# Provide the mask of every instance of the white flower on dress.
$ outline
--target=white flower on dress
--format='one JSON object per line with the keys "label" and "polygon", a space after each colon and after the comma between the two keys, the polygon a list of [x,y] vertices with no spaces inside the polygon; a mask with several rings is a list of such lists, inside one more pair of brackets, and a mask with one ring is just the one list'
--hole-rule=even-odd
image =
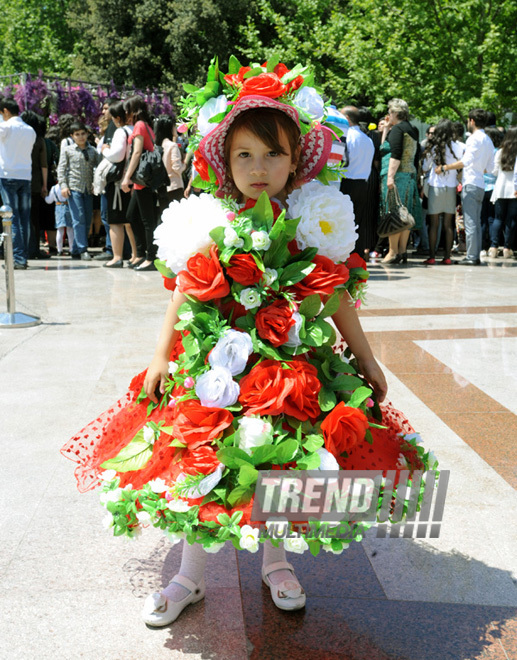
{"label": "white flower on dress", "polygon": [[143,438],[148,444],[153,445],[156,439],[156,435],[154,430],[146,424],[143,428]]}
{"label": "white flower on dress", "polygon": [[209,371],[200,376],[197,380],[195,390],[203,406],[209,407],[224,408],[234,405],[237,401],[240,393],[240,388],[237,382],[233,380],[231,372],[226,367],[216,366]]}
{"label": "white flower on dress", "polygon": [[340,467],[335,457],[328,450],[323,447],[320,448],[315,451],[320,457],[320,463],[319,470],[332,471],[339,471]]}
{"label": "white flower on dress", "polygon": [[102,524],[103,528],[107,530],[114,526],[114,521],[113,516],[111,513],[107,512],[103,518],[102,520]]}
{"label": "white flower on dress", "polygon": [[187,199],[172,202],[162,215],[162,221],[154,231],[154,241],[158,246],[157,258],[165,261],[167,266],[176,274],[187,268],[187,263],[190,258],[198,253],[208,256],[213,241],[209,234],[214,228],[221,226],[225,228],[230,225],[221,201],[208,194],[202,194],[198,196],[192,195]]}
{"label": "white flower on dress", "polygon": [[[195,488],[191,488],[185,495],[185,497],[192,498],[196,498],[203,497],[213,490],[220,481],[225,468],[224,464],[220,463],[219,464],[216,469],[201,480]],[[177,483],[181,483],[185,480],[185,476],[182,472],[177,479]]]}
{"label": "white flower on dress", "polygon": [[318,249],[318,253],[331,259],[335,262],[345,261],[350,255],[355,245],[358,235],[355,229],[353,206],[349,196],[341,193],[338,188],[322,185],[315,180],[304,185],[290,194],[287,201],[292,218],[302,217],[296,231],[296,239],[298,247],[302,250],[308,247],[314,247]]}
{"label": "white flower on dress", "polygon": [[220,337],[217,343],[209,355],[209,364],[213,367],[224,367],[229,370],[232,376],[242,373],[246,367],[248,359],[253,351],[253,347],[251,338],[249,334],[232,329],[228,329],[222,337]]}
{"label": "white flower on dress", "polygon": [[240,547],[249,551],[253,553],[257,552],[259,548],[259,543],[258,539],[259,533],[259,529],[251,527],[250,525],[244,525],[241,529]]}
{"label": "white flower on dress", "polygon": [[224,243],[225,247],[230,248],[234,247],[239,248],[243,247],[244,243],[244,240],[238,236],[237,232],[231,227],[226,227],[224,233]]}
{"label": "white flower on dress", "polygon": [[262,277],[262,282],[265,286],[269,286],[275,281],[278,279],[278,273],[276,269],[270,268],[265,268],[265,270]]}
{"label": "white flower on dress", "polygon": [[117,502],[122,499],[122,495],[123,489],[117,487],[116,489],[101,493],[100,496],[100,501],[103,506],[105,506],[110,502]]}
{"label": "white flower on dress", "polygon": [[259,292],[254,288],[246,288],[241,291],[240,296],[240,303],[244,306],[246,310],[249,310],[260,306],[261,302],[261,298]]}
{"label": "white flower on dress", "polygon": [[314,88],[310,87],[302,87],[296,94],[294,100],[294,104],[311,116],[312,119],[319,121],[324,117],[324,102],[322,98]]}
{"label": "white flower on dress", "polygon": [[103,482],[107,482],[107,483],[112,481],[116,478],[117,474],[115,470],[111,469],[107,469],[109,470],[106,470],[100,474],[100,478]]}
{"label": "white flower on dress", "polygon": [[163,479],[159,478],[149,481],[149,485],[151,489],[154,493],[159,494],[164,493],[167,489],[167,485]]}
{"label": "white flower on dress", "polygon": [[178,543],[186,538],[186,533],[184,532],[175,532],[167,530],[163,530],[164,533],[168,540],[174,545]]}
{"label": "white flower on dress", "polygon": [[221,542],[219,543],[215,543],[208,547],[203,547],[204,551],[208,553],[213,554],[217,553],[225,546],[225,542]]}
{"label": "white flower on dress", "polygon": [[253,231],[251,234],[252,241],[252,245],[253,249],[258,250],[268,250],[271,244],[271,239],[266,231]]}
{"label": "white flower on dress", "polygon": [[260,446],[267,444],[272,444],[273,440],[273,426],[268,422],[257,416],[243,416],[238,420],[239,426],[235,435],[237,446],[250,455],[252,454],[251,449]]}
{"label": "white flower on dress", "polygon": [[303,317],[297,312],[292,313],[292,318],[296,323],[289,329],[288,334],[288,339],[284,345],[286,346],[295,347],[300,346],[303,342],[300,338],[299,334],[303,321]]}
{"label": "white flower on dress", "polygon": [[289,524],[286,518],[282,517],[274,518],[268,518],[265,524],[266,529],[269,531],[271,527],[273,527],[276,535],[281,536],[287,533]]}
{"label": "white flower on dress", "polygon": [[304,538],[300,537],[298,538],[285,538],[283,542],[285,550],[289,552],[293,552],[299,554],[303,554],[309,547],[307,543]]}
{"label": "white flower on dress", "polygon": [[144,524],[149,524],[151,521],[151,515],[146,511],[140,511],[136,514],[137,520],[138,518],[139,523]]}
{"label": "white flower on dress", "polygon": [[168,366],[168,372],[170,375],[174,375],[178,370],[179,369],[179,365],[174,361],[169,361]]}
{"label": "white flower on dress", "polygon": [[342,554],[343,551],[349,548],[349,544],[344,544],[340,550],[334,550],[330,544],[326,544],[322,546],[324,551],[329,552],[333,554],[338,555]]}
{"label": "white flower on dress", "polygon": [[170,511],[178,513],[184,513],[188,511],[192,508],[186,500],[178,499],[173,499],[168,502],[167,507]]}
{"label": "white flower on dress", "polygon": [[200,109],[197,121],[197,128],[203,137],[207,135],[211,131],[218,126],[218,123],[209,122],[209,119],[225,111],[228,105],[228,101],[225,95],[221,95],[210,99]]}

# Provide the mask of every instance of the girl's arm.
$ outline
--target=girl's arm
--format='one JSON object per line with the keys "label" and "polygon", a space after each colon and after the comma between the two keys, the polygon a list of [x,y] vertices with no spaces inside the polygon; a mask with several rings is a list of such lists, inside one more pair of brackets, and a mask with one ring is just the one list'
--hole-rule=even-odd
{"label": "girl's arm", "polygon": [[385,377],[380,367],[374,357],[369,344],[361,327],[360,322],[351,298],[348,293],[346,293],[337,312],[332,317],[335,325],[358,362],[361,373],[365,377],[372,387],[380,403],[385,399],[387,392],[387,385]]}
{"label": "girl's arm", "polygon": [[155,403],[158,403],[155,390],[159,380],[160,391],[163,395],[165,384],[165,380],[169,372],[168,364],[171,350],[178,337],[179,331],[173,329],[178,320],[177,312],[180,306],[186,301],[186,297],[176,289],[171,297],[167,310],[153,358],[148,368],[144,383],[144,389],[149,399]]}
{"label": "girl's arm", "polygon": [[125,192],[129,192],[131,183],[131,178],[135,171],[138,165],[141,155],[143,151],[144,139],[142,135],[135,135],[133,142],[133,152],[125,174],[123,179],[121,183],[121,189]]}

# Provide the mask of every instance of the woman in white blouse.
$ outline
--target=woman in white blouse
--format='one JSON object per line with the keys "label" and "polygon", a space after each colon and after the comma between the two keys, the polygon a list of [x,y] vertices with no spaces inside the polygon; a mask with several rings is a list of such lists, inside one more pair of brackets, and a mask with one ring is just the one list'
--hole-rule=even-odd
{"label": "woman in white blouse", "polygon": [[[423,170],[429,172],[428,217],[430,223],[429,234],[430,257],[423,264],[432,266],[436,263],[435,254],[440,217],[443,213],[443,225],[445,236],[445,256],[441,263],[445,265],[451,265],[451,252],[454,234],[453,223],[455,218],[456,200],[457,174],[456,170],[444,172],[444,166],[457,161],[461,155],[460,146],[454,140],[453,124],[450,120],[442,119],[436,124],[434,132],[430,134],[425,148]],[[439,168],[439,174],[435,170]]]}
{"label": "woman in white blouse", "polygon": [[491,246],[487,255],[493,257],[497,256],[500,232],[502,228],[504,239],[503,258],[513,258],[513,251],[517,221],[517,199],[515,195],[514,178],[514,172],[517,166],[517,126],[508,130],[501,145],[495,156],[494,173],[497,177],[492,194],[491,200],[495,205],[495,217],[490,229]]}
{"label": "woman in white blouse", "polygon": [[169,177],[169,184],[167,187],[166,194],[160,194],[160,201],[161,211],[165,208],[173,201],[181,201],[184,196],[184,186],[181,174],[185,169],[180,149],[174,139],[174,121],[172,117],[168,115],[162,115],[157,118],[154,124],[155,138],[156,145],[162,147],[162,159]]}
{"label": "woman in white blouse", "polygon": [[144,260],[138,260],[134,234],[130,224],[127,219],[127,212],[130,199],[130,193],[123,192],[120,185],[127,162],[129,151],[128,139],[133,130],[131,119],[127,117],[124,108],[123,102],[118,102],[110,105],[110,113],[117,128],[109,145],[103,144],[102,149],[102,155],[114,164],[118,164],[120,168],[120,178],[116,181],[109,182],[106,186],[107,208],[107,215],[113,252],[113,258],[103,265],[109,268],[123,268],[124,232],[127,232],[131,247],[132,255],[128,265],[133,268]]}

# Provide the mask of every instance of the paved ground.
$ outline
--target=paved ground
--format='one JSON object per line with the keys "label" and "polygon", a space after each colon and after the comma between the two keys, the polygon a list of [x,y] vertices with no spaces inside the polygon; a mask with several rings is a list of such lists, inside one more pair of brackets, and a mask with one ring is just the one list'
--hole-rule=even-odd
{"label": "paved ground", "polygon": [[[389,378],[391,401],[403,410],[452,474],[440,539],[382,540],[371,536],[339,557],[294,556],[298,574],[308,592],[307,610],[290,615],[276,611],[260,581],[258,555],[237,555],[229,546],[209,560],[207,599],[191,608],[174,626],[156,631],[148,630],[138,618],[143,596],[168,582],[179,563],[178,546],[173,549],[152,529],[137,543],[111,538],[100,525],[103,514],[96,494],[78,495],[73,477],[73,464],[61,457],[58,450],[67,439],[121,395],[133,375],[148,365],[168,298],[157,273],[137,273],[55,258],[47,262],[31,262],[29,271],[16,271],[18,309],[42,316],[43,324],[35,328],[0,330],[0,474],[0,659],[142,660],[168,658],[211,658],[225,660],[280,658],[427,660],[517,659],[517,262],[493,261],[481,267],[422,267],[415,258],[407,267],[373,266],[368,307],[363,312],[363,325]],[[0,285],[0,311],[4,311],[3,276]]]}

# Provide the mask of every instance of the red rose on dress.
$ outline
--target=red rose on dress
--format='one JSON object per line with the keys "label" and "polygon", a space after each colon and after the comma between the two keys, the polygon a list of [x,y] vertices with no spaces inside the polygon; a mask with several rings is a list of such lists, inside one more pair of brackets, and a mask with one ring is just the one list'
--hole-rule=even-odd
{"label": "red rose on dress", "polygon": [[251,95],[257,95],[272,98],[276,98],[281,96],[287,92],[287,86],[283,84],[275,73],[263,73],[256,76],[246,79],[243,84],[239,97],[240,98]]}
{"label": "red rose on dress", "polygon": [[280,298],[267,307],[261,309],[257,312],[255,320],[257,331],[260,337],[268,341],[274,346],[279,346],[287,342],[289,329],[296,324],[292,317],[292,311],[287,301]]}
{"label": "red rose on dress", "polygon": [[363,268],[361,269],[367,270],[367,266],[365,260],[356,253],[352,253],[346,262],[345,262],[348,269],[359,268]]}
{"label": "red rose on dress", "polygon": [[313,260],[316,265],[314,269],[302,280],[292,287],[298,297],[303,298],[312,294],[327,295],[331,295],[336,287],[341,285],[348,281],[349,277],[349,272],[347,267],[342,264],[335,264],[330,258],[320,255],[316,255]]}
{"label": "red rose on dress", "polygon": [[210,249],[210,258],[200,253],[199,253],[190,258],[187,263],[187,270],[180,271],[178,275],[179,283],[179,291],[188,295],[194,296],[201,301],[207,301],[224,297],[230,293],[230,286],[224,275],[223,270],[218,258],[217,250],[217,246],[213,245]]}
{"label": "red rose on dress", "polygon": [[323,421],[321,425],[321,430],[323,434],[326,449],[336,457],[340,456],[343,452],[348,451],[364,438],[369,425],[366,417],[362,410],[347,406],[341,401],[327,416]]}
{"label": "red rose on dress", "polygon": [[210,182],[209,165],[199,150],[199,149],[194,152],[194,156],[193,167],[199,175],[203,181]]}
{"label": "red rose on dress", "polygon": [[215,522],[220,524],[218,520],[217,521],[217,516],[224,513],[230,516],[232,515],[232,511],[227,509],[223,506],[215,502],[210,502],[202,506],[200,506],[198,516],[199,520],[203,522]]}
{"label": "red rose on dress", "polygon": [[177,282],[177,277],[170,278],[164,277],[163,276],[163,281],[164,287],[168,290],[172,291],[176,288]]}
{"label": "red rose on dress", "polygon": [[204,445],[196,449],[188,451],[181,461],[182,471],[187,474],[194,475],[201,473],[208,475],[215,471],[220,462],[217,458],[216,453],[213,449],[214,448]]}
{"label": "red rose on dress", "polygon": [[265,360],[252,368],[249,374],[240,380],[241,393],[239,399],[244,408],[245,414],[276,415],[284,413],[302,421],[312,418],[316,418],[320,412],[318,400],[318,394],[321,388],[321,384],[317,377],[317,370],[314,366],[303,360],[296,360],[284,363],[290,368],[283,368],[282,363],[272,360]]}
{"label": "red rose on dress", "polygon": [[232,424],[233,416],[228,410],[220,408],[213,408],[202,406],[200,402],[196,400],[191,399],[182,402],[177,405],[175,409],[175,415],[173,423],[173,436],[188,445],[189,450],[193,450],[205,444],[209,444],[216,438],[227,428]]}
{"label": "red rose on dress", "polygon": [[[252,208],[257,204],[257,200],[249,198],[245,204],[239,211],[239,215]],[[279,205],[275,201],[271,200],[270,201],[272,208],[274,220],[278,218],[282,211]]]}
{"label": "red rose on dress", "polygon": [[235,86],[242,83],[244,79],[244,75],[251,70],[251,67],[247,66],[245,67],[241,67],[237,74],[228,74],[223,77],[225,81],[232,86]]}
{"label": "red rose on dress", "polygon": [[226,269],[226,273],[235,281],[244,285],[252,285],[258,283],[262,277],[263,274],[256,264],[255,260],[252,255],[247,253],[245,254],[237,254],[231,257],[229,264],[230,264]]}

